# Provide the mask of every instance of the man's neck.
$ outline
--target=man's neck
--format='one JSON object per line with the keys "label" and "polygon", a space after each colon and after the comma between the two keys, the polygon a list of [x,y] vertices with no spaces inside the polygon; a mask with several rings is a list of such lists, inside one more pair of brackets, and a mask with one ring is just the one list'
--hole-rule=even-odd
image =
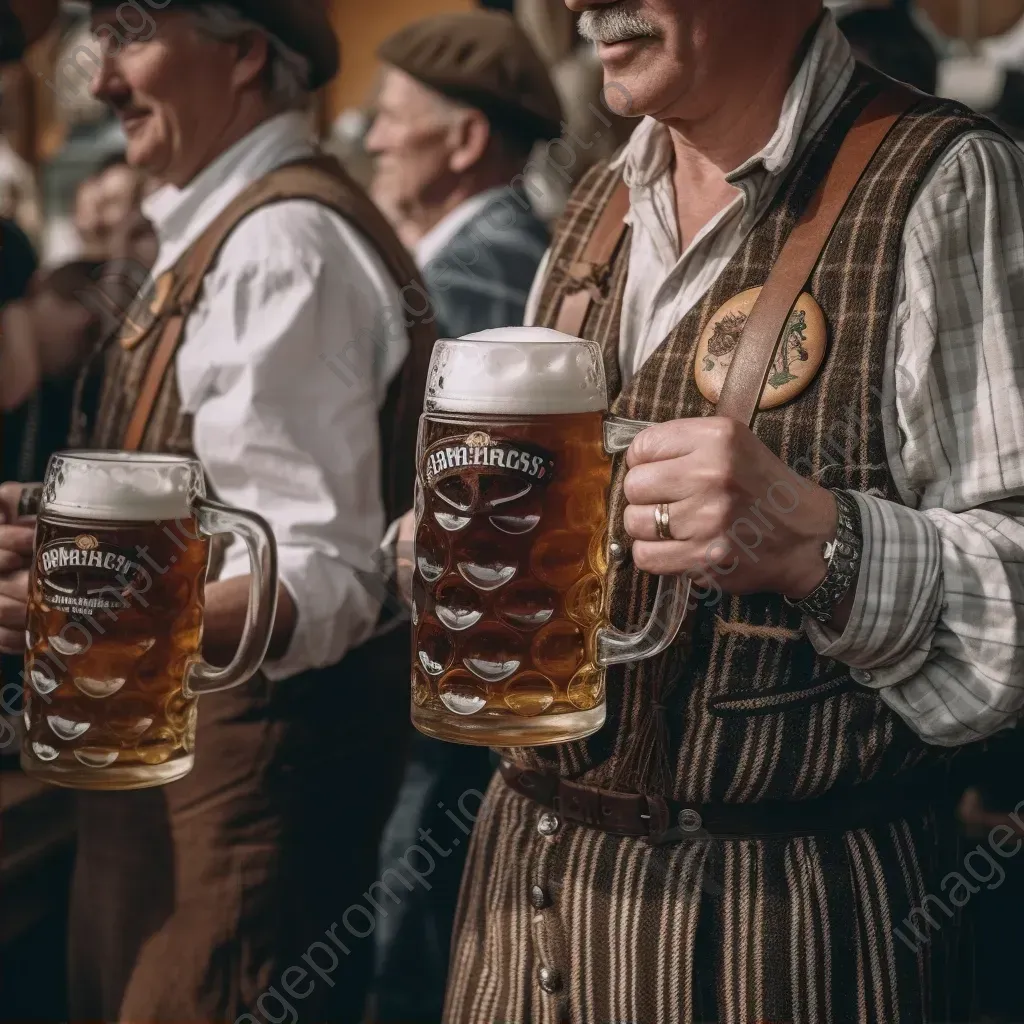
{"label": "man's neck", "polygon": [[446,192],[444,196],[435,201],[426,200],[408,206],[403,212],[409,222],[413,224],[420,237],[427,234],[451,213],[467,201],[488,190],[508,186],[518,172],[512,170],[506,175],[501,171],[469,175],[459,180],[453,188]]}
{"label": "man's neck", "polygon": [[243,106],[221,130],[200,149],[189,155],[188,160],[183,162],[181,166],[168,171],[163,177],[178,188],[185,188],[204,170],[230,149],[264,123],[284,111],[269,107],[264,103]]}
{"label": "man's neck", "polygon": [[[674,156],[673,176],[681,234],[681,245],[684,250],[697,232],[733,200],[737,192],[726,180],[727,175],[762,150],[776,132],[787,93],[798,71],[813,35],[805,23],[796,23],[776,35],[763,61],[738,62],[736,73],[714,90],[715,104],[694,118],[665,118],[661,120],[670,130]],[[790,54],[787,60],[779,60],[780,52]]]}

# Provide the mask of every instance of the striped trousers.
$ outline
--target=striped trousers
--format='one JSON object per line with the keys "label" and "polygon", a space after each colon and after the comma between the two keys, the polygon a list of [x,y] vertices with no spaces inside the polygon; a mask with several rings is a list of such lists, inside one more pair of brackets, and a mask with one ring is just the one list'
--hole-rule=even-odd
{"label": "striped trousers", "polygon": [[[944,898],[943,878],[958,868],[960,852],[951,813],[922,813],[921,819],[827,837],[718,841],[705,836],[659,847],[542,817],[544,811],[494,778],[477,822],[459,904],[444,1024],[746,1024],[957,1024],[968,1021],[972,974],[964,911],[938,912],[928,894]],[[923,904],[935,927],[914,916],[911,929],[902,923]]]}

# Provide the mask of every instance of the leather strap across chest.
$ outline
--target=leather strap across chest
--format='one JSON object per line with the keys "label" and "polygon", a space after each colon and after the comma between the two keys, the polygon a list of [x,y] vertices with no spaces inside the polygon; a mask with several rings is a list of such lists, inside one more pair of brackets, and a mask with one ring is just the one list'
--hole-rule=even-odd
{"label": "leather strap across chest", "polygon": [[[746,322],[733,356],[716,411],[752,427],[781,338],[797,300],[806,286],[853,191],[895,123],[921,98],[917,92],[885,78],[880,93],[869,102],[844,140],[833,163],[789,237]],[[568,268],[575,287],[563,298],[555,329],[579,337],[594,305],[605,300],[601,292],[628,229],[624,221],[630,205],[629,188],[622,182],[612,195],[586,245],[582,258]]]}

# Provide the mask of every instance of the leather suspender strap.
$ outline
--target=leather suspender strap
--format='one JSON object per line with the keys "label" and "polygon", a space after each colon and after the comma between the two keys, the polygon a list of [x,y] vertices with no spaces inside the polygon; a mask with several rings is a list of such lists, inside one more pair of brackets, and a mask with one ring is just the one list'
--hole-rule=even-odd
{"label": "leather suspender strap", "polygon": [[165,306],[164,322],[160,338],[150,359],[122,444],[124,451],[136,451],[141,447],[166,376],[180,344],[187,320],[201,292],[205,278],[231,234],[245,218],[273,197],[264,185],[265,180],[248,189],[224,210],[199,238],[173,272],[175,279],[174,289]]}
{"label": "leather suspender strap", "polygon": [[806,286],[850,197],[885,138],[902,115],[920,99],[919,95],[907,88],[886,81],[881,93],[867,105],[844,140],[836,157],[806,211],[790,234],[746,322],[724,382],[716,414],[730,417],[749,426],[753,424],[779,344],[796,302]]}
{"label": "leather suspender strap", "polygon": [[556,324],[557,331],[579,338],[592,305],[603,300],[600,289],[609,271],[612,260],[626,231],[624,219],[630,209],[630,192],[625,183],[620,182],[606,204],[585,248],[582,259],[574,262],[568,270],[577,288],[563,298]]}
{"label": "leather suspender strap", "polygon": [[141,446],[167,372],[181,341],[187,313],[177,308],[165,322],[160,339],[147,367],[145,377],[122,443],[123,450],[138,451]]}
{"label": "leather suspender strap", "polygon": [[147,366],[145,375],[121,445],[125,451],[138,451],[142,444],[167,373],[180,345],[186,322],[201,292],[203,281],[230,235],[242,220],[261,205],[263,197],[250,199],[246,193],[239,200],[230,205],[201,236],[174,270],[175,281],[173,291],[165,303],[164,322],[159,340]]}

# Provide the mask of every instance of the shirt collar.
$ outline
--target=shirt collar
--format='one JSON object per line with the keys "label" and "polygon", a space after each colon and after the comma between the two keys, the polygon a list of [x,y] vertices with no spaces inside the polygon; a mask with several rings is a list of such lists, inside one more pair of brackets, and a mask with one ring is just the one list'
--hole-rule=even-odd
{"label": "shirt collar", "polygon": [[507,189],[493,188],[477,194],[464,201],[447,214],[415,244],[415,257],[417,264],[421,270],[443,250],[462,229],[482,213],[491,201],[504,193]]}
{"label": "shirt collar", "polygon": [[[853,74],[854,60],[851,49],[830,11],[826,11],[798,72],[786,95],[776,131],[765,147],[727,175],[726,179],[734,185],[758,170],[765,170],[770,177],[781,177],[794,162],[806,143],[821,127],[841,99]],[[669,130],[653,118],[645,116],[611,166],[622,169],[624,181],[632,188],[650,185],[668,171],[673,156]]]}
{"label": "shirt collar", "polygon": [[160,243],[159,257],[153,271],[154,278],[169,270],[223,210],[249,186],[279,166],[314,154],[315,146],[306,115],[293,110],[268,119],[218,157],[182,189],[169,185],[162,187],[144,201],[143,212],[153,225]]}

